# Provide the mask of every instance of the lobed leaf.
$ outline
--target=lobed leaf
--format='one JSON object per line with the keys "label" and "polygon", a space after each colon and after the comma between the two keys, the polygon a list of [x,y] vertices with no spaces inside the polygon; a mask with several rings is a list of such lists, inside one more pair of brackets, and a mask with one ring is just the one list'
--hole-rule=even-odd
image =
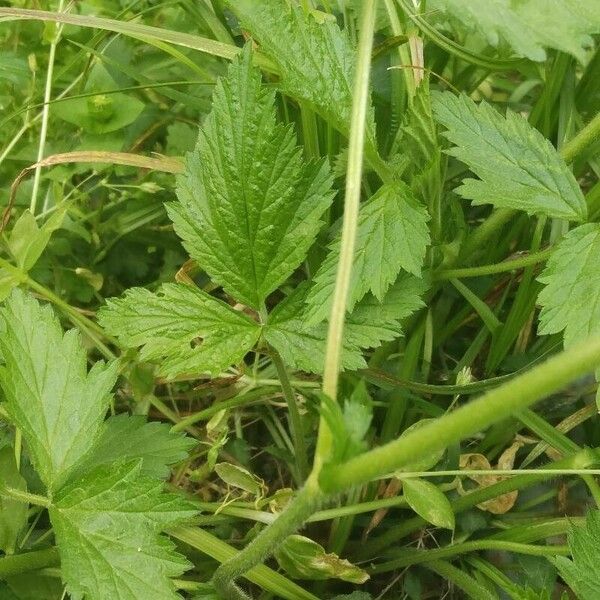
{"label": "lobed leaf", "polygon": [[183,373],[202,373],[217,374],[231,365],[241,362],[245,354],[254,346],[260,334],[260,326],[249,317],[194,286],[170,283],[162,285],[155,294],[143,288],[130,288],[122,298],[110,299],[99,313],[99,320],[103,327],[125,346],[131,348],[141,347],[140,356],[142,360],[159,362],[159,373],[171,378]]}
{"label": "lobed leaf", "polygon": [[600,252],[600,223],[590,223],[571,230],[560,242],[548,261],[546,267],[538,279],[545,287],[538,296],[538,301],[542,308],[539,318],[539,334],[546,335],[564,331],[564,346],[569,346],[586,338],[600,333],[600,267],[598,259]]}
{"label": "lobed leaf", "polygon": [[568,537],[572,558],[559,556],[550,560],[558,569],[561,576],[568,585],[575,593],[579,600],[596,600],[600,595],[600,581],[597,575],[597,570],[600,559],[600,513],[596,510],[589,510],[584,526],[572,526]]}
{"label": "lobed leaf", "polygon": [[[370,290],[376,298],[382,301],[389,287],[396,279],[401,269],[419,276],[424,261],[426,249],[430,239],[427,223],[429,217],[425,208],[421,205],[407,185],[401,182],[383,185],[360,209],[352,275],[351,290],[347,309],[351,312],[358,301]],[[329,253],[314,277],[314,283],[307,300],[309,307],[308,320],[312,323],[317,323],[328,317],[330,312],[341,245],[341,230],[331,245]]]}
{"label": "lobed leaf", "polygon": [[174,551],[174,545],[167,538],[160,536],[160,532],[195,514],[194,506],[179,496],[162,492],[163,482],[141,476],[141,459],[116,465],[98,467],[81,479],[59,490],[49,511],[60,555],[62,575],[71,596],[84,597],[88,600],[104,600],[108,598],[118,598],[124,600],[171,600],[182,599],[170,578],[179,576],[190,566],[186,559]]}
{"label": "lobed leaf", "polygon": [[33,463],[42,480],[49,490],[55,489],[66,480],[75,465],[94,445],[99,435],[109,401],[109,394],[117,375],[117,363],[106,366],[103,362],[96,363],[88,373],[86,364],[87,358],[78,333],[73,330],[63,333],[59,322],[49,306],[42,306],[29,295],[16,288],[0,312],[0,325],[4,330],[0,336],[0,348],[6,364],[0,368],[0,384],[6,397],[6,408],[15,426],[21,429]]}
{"label": "lobed leaf", "polygon": [[229,68],[227,77],[218,82],[213,99],[213,107],[201,129],[195,151],[188,155],[185,174],[178,179],[178,203],[170,203],[167,208],[176,230],[190,254],[206,272],[234,298],[257,310],[262,310],[265,298],[290,276],[302,261],[322,224],[320,218],[332,200],[332,180],[327,162],[305,162],[292,129],[276,123],[273,90],[262,84],[260,72],[251,65],[249,46]]}
{"label": "lobed leaf", "polygon": [[480,180],[466,179],[456,191],[477,205],[484,204],[525,211],[529,214],[542,214],[551,217],[579,221],[585,220],[587,215],[585,199],[572,173],[550,142],[538,131],[529,125],[525,119],[508,110],[505,118],[484,101],[477,104],[463,94],[459,96],[447,92],[432,94],[435,119],[447,128],[446,136],[455,146],[447,152],[465,163]]}

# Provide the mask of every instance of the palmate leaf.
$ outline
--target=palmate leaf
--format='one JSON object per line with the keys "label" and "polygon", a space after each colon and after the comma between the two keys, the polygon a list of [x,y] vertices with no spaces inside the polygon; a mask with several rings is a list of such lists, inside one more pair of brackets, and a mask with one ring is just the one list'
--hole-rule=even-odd
{"label": "palmate leaf", "polygon": [[[370,290],[376,298],[382,301],[389,287],[396,279],[401,269],[419,276],[430,239],[427,224],[429,217],[427,211],[418,201],[408,186],[401,182],[385,185],[360,208],[348,309],[350,313],[358,301]],[[331,245],[330,252],[317,272],[308,297],[308,322],[317,323],[328,317],[330,311],[341,244],[341,231]]]}
{"label": "palmate leaf", "polygon": [[591,34],[600,33],[600,0],[594,0],[521,0],[517,2],[509,0],[488,0],[484,3],[476,3],[469,0],[432,0],[428,7],[433,15],[440,10],[457,20],[470,30],[480,33],[491,45],[498,46],[501,42],[509,45],[516,54],[537,61],[543,61],[546,57],[545,47],[554,48],[571,54],[581,60],[585,58],[584,49],[592,45]]}
{"label": "palmate leaf", "polygon": [[[355,62],[355,52],[345,32],[341,31],[335,20],[321,13],[307,10],[294,0],[226,0],[229,6],[241,23],[259,43],[262,49],[279,67],[282,90],[294,98],[305,102],[343,133],[348,131],[350,120]],[[374,131],[371,116],[368,130]]]}
{"label": "palmate leaf", "polygon": [[568,538],[571,551],[572,559],[562,556],[551,559],[553,563],[558,569],[561,576],[577,596],[578,600],[595,600],[600,597],[600,581],[598,577],[598,564],[600,564],[600,512],[592,509],[587,515],[585,526],[572,526]]}
{"label": "palmate leaf", "polygon": [[165,376],[171,378],[183,373],[199,374],[203,373],[217,374],[231,365],[239,363],[257,341],[261,330],[257,322],[223,302],[190,285],[172,283],[162,285],[155,294],[143,288],[130,288],[123,297],[108,300],[106,306],[99,313],[99,320],[103,327],[125,346],[131,348],[141,347],[140,359],[159,362],[159,372]]}
{"label": "palmate leaf", "polygon": [[60,555],[62,575],[70,594],[75,597],[84,597],[88,600],[104,600],[111,598],[122,600],[173,600],[180,599],[170,578],[180,576],[190,565],[183,557],[174,551],[174,545],[166,538],[158,536],[161,531],[195,515],[194,506],[179,496],[162,492],[162,482],[141,475],[141,459],[116,465],[98,467],[81,479],[69,484],[58,492],[49,511]]}
{"label": "palmate leaf", "polygon": [[546,286],[538,296],[538,301],[542,308],[539,319],[539,334],[557,333],[564,330],[564,342],[566,346],[600,333],[600,234],[600,223],[591,223],[574,228],[559,243],[538,280]]}
{"label": "palmate leaf", "polygon": [[432,94],[435,119],[447,128],[446,136],[455,146],[447,152],[465,163],[480,180],[466,179],[456,191],[464,197],[472,200],[474,204],[491,204],[495,206],[525,211],[529,214],[542,214],[552,217],[578,221],[585,220],[587,213],[584,197],[572,173],[548,140],[539,132],[528,124],[524,118],[510,111],[504,117],[484,101],[477,104],[464,95],[458,96],[448,92]]}
{"label": "palmate leaf", "polygon": [[109,394],[117,375],[117,363],[107,366],[99,361],[88,373],[85,354],[77,331],[64,332],[49,306],[43,307],[32,297],[17,289],[13,291],[5,306],[0,311],[0,348],[6,364],[0,368],[0,383],[6,397],[6,408],[13,422],[22,432],[35,468],[49,490],[55,489],[64,482],[75,465],[93,446],[99,434],[109,402]]}
{"label": "palmate leaf", "polygon": [[180,202],[168,204],[168,212],[187,250],[203,269],[235,299],[258,310],[262,309],[265,298],[290,276],[304,258],[322,224],[320,218],[332,200],[331,177],[328,166],[324,161],[305,163],[292,129],[276,123],[273,90],[261,84],[260,72],[251,66],[251,55],[249,45],[239,58],[230,65],[227,77],[218,81],[213,99],[213,107],[202,127],[195,151],[188,155],[185,174],[179,178],[177,191]]}

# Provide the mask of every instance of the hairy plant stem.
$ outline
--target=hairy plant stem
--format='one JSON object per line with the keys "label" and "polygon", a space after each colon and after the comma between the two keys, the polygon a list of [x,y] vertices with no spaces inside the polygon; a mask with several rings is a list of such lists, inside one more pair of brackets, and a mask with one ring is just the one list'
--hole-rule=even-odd
{"label": "hairy plant stem", "polygon": [[567,163],[571,162],[578,156],[584,152],[589,146],[600,138],[600,112],[595,115],[595,117],[569,141],[561,148],[561,155]]}
{"label": "hairy plant stem", "polygon": [[34,494],[6,486],[0,486],[0,497],[4,497],[24,503],[39,506],[45,508],[51,507],[51,502],[47,497]]}
{"label": "hairy plant stem", "polygon": [[224,562],[215,572],[213,579],[213,583],[218,593],[226,600],[249,600],[250,598],[240,587],[236,585],[235,580],[271,555],[288,536],[299,529],[305,522],[319,507],[324,498],[319,488],[316,478],[311,477],[286,508],[274,522],[263,530],[249,545],[230,559]]}
{"label": "hairy plant stem", "polygon": [[271,359],[276,369],[281,383],[281,387],[288,407],[288,412],[291,435],[293,441],[296,464],[296,479],[301,484],[306,478],[308,474],[308,468],[307,453],[301,416],[298,407],[295,394],[290,382],[286,368],[280,356],[275,349],[271,349]]}
{"label": "hairy plant stem", "polygon": [[331,492],[338,492],[354,485],[367,482],[393,472],[425,455],[442,449],[497,422],[542,399],[576,378],[592,371],[600,364],[600,337],[596,337],[559,354],[458,409],[431,422],[403,437],[351,459],[345,463],[322,471],[319,482],[322,489]]}

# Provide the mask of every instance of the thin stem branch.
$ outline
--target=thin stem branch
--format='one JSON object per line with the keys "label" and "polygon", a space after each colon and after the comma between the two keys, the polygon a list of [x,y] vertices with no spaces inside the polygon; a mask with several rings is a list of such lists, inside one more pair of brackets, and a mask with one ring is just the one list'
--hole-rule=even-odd
{"label": "thin stem branch", "polygon": [[295,394],[290,382],[288,374],[281,358],[275,349],[271,349],[271,358],[273,363],[276,368],[281,384],[282,390],[287,403],[291,436],[293,441],[296,464],[296,478],[300,483],[304,481],[308,473],[308,467],[307,452],[304,435],[302,420],[298,407]]}
{"label": "thin stem branch", "polygon": [[507,272],[544,262],[551,256],[556,248],[547,248],[547,249],[524,256],[516,259],[508,260],[497,263],[472,267],[461,268],[442,270],[434,274],[434,279],[439,280],[445,280],[457,278],[467,278],[483,276]]}
{"label": "thin stem branch", "polygon": [[[55,26],[55,36],[50,45],[44,97],[44,106],[42,112],[42,119],[37,158],[36,162],[40,162],[44,157],[49,117],[55,59],[56,49],[63,26],[57,23]],[[37,199],[41,175],[41,166],[37,166],[35,171],[30,204],[30,212],[35,215],[37,204]],[[64,4],[64,0],[59,0],[58,11],[60,14],[63,10]]]}
{"label": "thin stem branch", "polygon": [[381,573],[413,565],[451,557],[470,552],[490,550],[502,551],[533,556],[547,556],[568,555],[570,551],[568,546],[556,545],[536,545],[500,540],[491,540],[478,540],[461,543],[431,550],[419,550],[404,548],[400,557],[378,565],[370,571],[374,573]]}

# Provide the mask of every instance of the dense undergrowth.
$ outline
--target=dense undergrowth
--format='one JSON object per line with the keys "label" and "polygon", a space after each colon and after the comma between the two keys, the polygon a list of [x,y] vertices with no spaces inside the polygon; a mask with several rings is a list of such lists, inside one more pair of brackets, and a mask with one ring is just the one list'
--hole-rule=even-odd
{"label": "dense undergrowth", "polygon": [[362,600],[439,598],[600,599],[600,469],[597,379],[600,367],[600,55],[594,35],[600,34],[599,0],[469,2],[465,0],[167,0],[61,0],[50,7],[26,1],[0,6],[0,186],[3,201],[0,265],[0,600],[233,598]]}

